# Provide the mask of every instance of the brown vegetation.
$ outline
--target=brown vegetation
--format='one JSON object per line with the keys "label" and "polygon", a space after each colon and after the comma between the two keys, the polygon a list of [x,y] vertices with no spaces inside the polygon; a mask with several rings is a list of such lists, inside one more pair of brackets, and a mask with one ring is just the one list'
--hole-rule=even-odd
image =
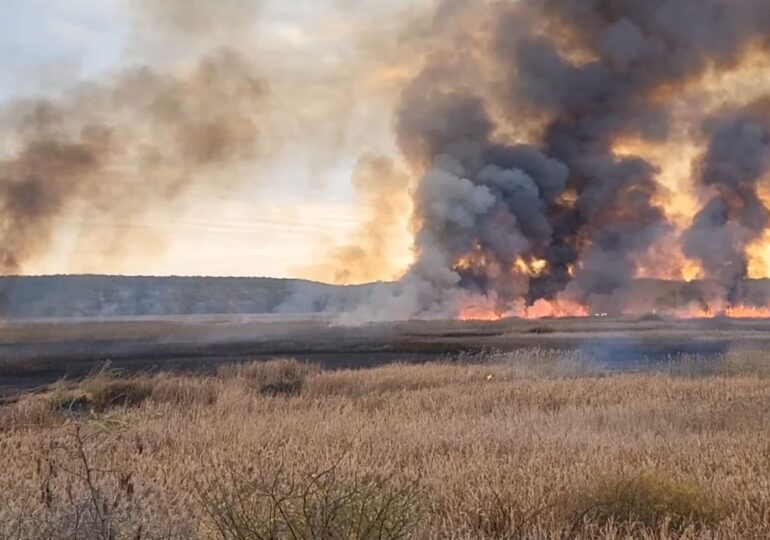
{"label": "brown vegetation", "polygon": [[221,368],[215,376],[124,376],[106,369],[79,383],[60,383],[43,394],[29,395],[0,409],[0,538],[334,538],[488,538],[764,538],[770,535],[770,357],[759,353],[733,354],[706,370],[697,358],[653,372],[611,375],[574,355],[566,357],[545,350],[498,355],[484,361],[384,367],[370,370],[330,372],[288,360]]}

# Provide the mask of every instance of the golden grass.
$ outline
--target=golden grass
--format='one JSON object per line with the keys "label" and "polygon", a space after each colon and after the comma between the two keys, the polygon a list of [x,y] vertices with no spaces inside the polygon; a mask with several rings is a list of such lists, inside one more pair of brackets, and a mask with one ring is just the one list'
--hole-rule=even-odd
{"label": "golden grass", "polygon": [[608,374],[578,358],[537,351],[494,356],[486,362],[388,366],[371,370],[330,372],[288,361],[227,367],[212,377],[162,375],[124,377],[107,371],[79,384],[61,384],[45,394],[28,396],[0,410],[0,538],[500,538],[770,538],[770,376],[770,355],[731,355],[719,366],[704,371],[695,359],[675,371],[670,365],[656,373]]}

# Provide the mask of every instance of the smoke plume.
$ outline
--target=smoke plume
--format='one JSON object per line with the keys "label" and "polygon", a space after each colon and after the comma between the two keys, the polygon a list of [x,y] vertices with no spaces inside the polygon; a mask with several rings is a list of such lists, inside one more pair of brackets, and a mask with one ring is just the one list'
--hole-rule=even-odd
{"label": "smoke plume", "polygon": [[[346,146],[349,137],[364,139],[382,131],[376,112],[394,106],[392,126],[400,157],[363,157],[353,183],[369,219],[349,244],[335,249],[317,271],[332,281],[347,283],[394,276],[398,270],[388,253],[411,207],[415,262],[397,284],[378,287],[367,308],[369,318],[464,316],[465,312],[545,316],[620,313],[636,309],[638,277],[655,276],[655,267],[670,268],[673,260],[693,265],[707,283],[704,303],[731,306],[751,301],[745,286],[755,244],[767,236],[770,214],[767,203],[770,171],[770,98],[682,100],[718,77],[740,71],[751,57],[770,59],[770,3],[763,0],[437,0],[430,10],[421,5],[377,26],[365,17],[330,26],[330,32],[349,35],[356,54],[339,45],[315,57],[289,60],[268,44],[265,53],[252,50],[262,3],[249,0],[129,0],[136,22],[127,51],[141,60],[105,78],[80,84],[59,97],[45,100],[20,99],[0,110],[0,271],[14,273],[50,248],[62,217],[80,215],[117,221],[158,207],[170,211],[190,191],[205,185],[236,187],[280,140],[297,155],[313,147]],[[697,150],[691,173],[683,182],[692,205],[683,226],[681,208],[674,208],[662,181],[666,171],[642,149],[677,145],[685,137]],[[345,132],[347,114],[364,120],[355,135]],[[275,73],[301,72],[301,79],[267,77],[266,65]],[[349,9],[368,12],[384,4],[371,1]],[[301,149],[287,143],[299,132],[305,136]],[[364,94],[371,110],[354,112]],[[294,111],[292,118],[280,118],[275,109]]]}
{"label": "smoke plume", "polygon": [[[629,290],[640,270],[638,262],[665,238],[671,238],[674,227],[663,204],[658,167],[633,151],[618,151],[626,140],[651,145],[665,145],[680,118],[672,113],[673,96],[709,74],[734,70],[748,53],[770,54],[770,5],[762,0],[537,0],[491,4],[444,1],[438,11],[447,18],[458,12],[466,25],[463,33],[441,44],[427,58],[421,73],[405,87],[395,120],[396,136],[403,154],[421,176],[416,192],[417,260],[402,284],[417,283],[424,310],[457,314],[468,295],[500,312],[524,312],[544,304],[582,306],[587,313],[621,312],[629,308]],[[727,302],[740,301],[738,283],[747,277],[746,247],[766,230],[770,216],[757,190],[768,168],[768,123],[765,103],[734,111],[710,111],[688,116],[686,130],[701,130],[708,143],[695,168],[693,186],[710,195],[682,239],[685,255],[702,263],[706,276],[722,285]]]}
{"label": "smoke plume", "polygon": [[410,203],[408,192],[410,177],[388,156],[372,155],[362,156],[353,175],[353,185],[360,199],[360,203],[370,214],[347,244],[332,249],[327,261],[308,270],[325,281],[343,285],[367,283],[383,279],[398,279],[403,271],[403,266],[398,259],[398,254],[409,241],[403,217],[409,214]]}
{"label": "smoke plume", "polygon": [[707,150],[697,168],[697,180],[707,194],[707,202],[696,216],[685,236],[685,253],[701,261],[708,276],[722,288],[721,292],[728,301],[739,300],[742,294],[741,285],[748,276],[747,246],[760,237],[770,224],[770,212],[761,199],[758,191],[759,185],[770,169],[770,109],[766,100],[737,111],[729,111],[707,122],[704,130],[709,139]]}
{"label": "smoke plume", "polygon": [[21,272],[28,261],[46,251],[52,243],[60,220],[74,211],[82,216],[118,221],[156,207],[170,207],[181,195],[200,183],[233,184],[234,171],[259,159],[261,151],[260,117],[268,87],[250,60],[230,45],[220,30],[238,20],[250,20],[252,2],[223,1],[217,10],[203,9],[202,2],[150,2],[135,0],[131,4],[137,11],[136,47],[155,31],[155,23],[167,46],[185,42],[193,31],[206,45],[200,55],[172,67],[130,66],[102,80],[80,83],[60,97],[48,99],[17,99],[0,112],[0,130],[7,143],[0,158],[0,272],[11,273]]}

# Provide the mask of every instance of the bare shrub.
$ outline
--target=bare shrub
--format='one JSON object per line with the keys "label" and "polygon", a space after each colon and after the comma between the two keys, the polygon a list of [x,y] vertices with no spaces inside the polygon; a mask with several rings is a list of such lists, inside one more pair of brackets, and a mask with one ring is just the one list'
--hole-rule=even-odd
{"label": "bare shrub", "polygon": [[99,435],[96,431],[86,432],[82,426],[76,424],[62,443],[49,445],[36,459],[36,472],[33,482],[37,484],[40,497],[20,502],[19,506],[6,508],[6,527],[12,524],[13,536],[3,536],[11,538],[47,538],[53,540],[77,538],[100,540],[113,540],[141,538],[142,527],[132,516],[138,511],[134,497],[134,485],[132,473],[100,468],[95,462],[96,455],[91,440]]}
{"label": "bare shrub", "polygon": [[250,540],[277,538],[312,539],[370,539],[393,540],[409,537],[416,529],[419,517],[417,491],[413,486],[397,488],[392,486],[389,479],[352,474],[342,474],[334,467],[307,475],[298,475],[281,468],[260,478],[254,472],[238,473],[232,466],[221,469],[199,486],[198,493],[203,507],[209,518],[209,525],[216,536],[225,540],[236,539]]}

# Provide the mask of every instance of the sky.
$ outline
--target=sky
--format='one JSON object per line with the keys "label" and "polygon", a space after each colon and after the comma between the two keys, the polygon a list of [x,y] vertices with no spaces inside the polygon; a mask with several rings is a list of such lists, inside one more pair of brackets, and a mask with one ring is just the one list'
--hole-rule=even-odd
{"label": "sky", "polygon": [[[395,153],[389,134],[388,111],[366,102],[350,104],[358,127],[333,151],[315,147],[324,132],[293,143],[291,152],[277,152],[234,192],[212,190],[191,192],[182,208],[166,213],[155,211],[118,223],[70,216],[61,219],[57,241],[52,248],[23,268],[25,274],[82,273],[312,277],[307,270],[337,246],[345,244],[368,217],[359,203],[351,182],[354,167],[362,153]],[[132,59],[136,52],[128,46],[133,28],[124,0],[1,0],[0,5],[0,103],[21,96],[56,96],[79,81],[99,79]],[[340,12],[353,19],[386,17],[409,1],[385,3],[371,0],[361,2],[322,0],[270,1],[263,7],[260,42],[269,43],[275,63],[265,69],[292,70],[295,62],[304,70],[311,51],[319,66],[344,64],[353,52],[344,31],[320,31],[339,19]],[[145,240],[126,246],[124,253],[105,252],[103,246],[73,241],[76,232],[93,227],[137,230]],[[408,253],[403,254],[403,265],[408,264]]]}

